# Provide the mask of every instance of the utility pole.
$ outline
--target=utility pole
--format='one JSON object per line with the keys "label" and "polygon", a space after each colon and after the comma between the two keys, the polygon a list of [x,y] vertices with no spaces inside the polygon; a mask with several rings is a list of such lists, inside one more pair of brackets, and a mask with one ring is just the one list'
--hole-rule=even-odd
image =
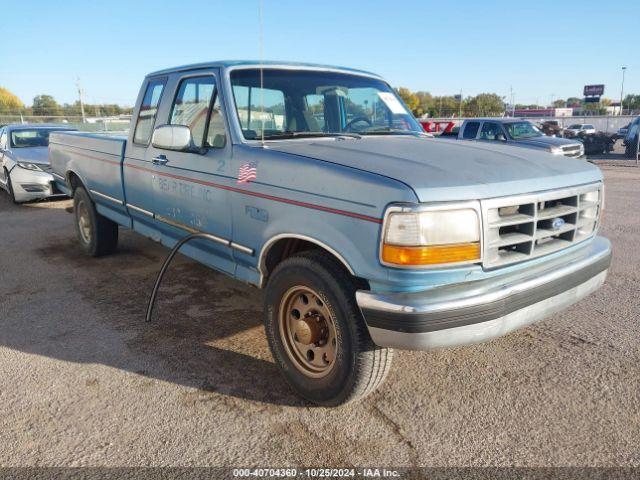
{"label": "utility pole", "polygon": [[621,87],[620,104],[620,116],[622,116],[623,112],[623,102],[624,86],[625,74],[627,66],[622,66],[622,83]]}
{"label": "utility pole", "polygon": [[515,117],[515,111],[514,94],[512,84],[510,87],[510,101],[512,112],[512,117]]}
{"label": "utility pole", "polygon": [[463,117],[462,116],[462,98],[463,100],[462,93],[462,88],[460,91],[459,112],[459,118]]}
{"label": "utility pole", "polygon": [[79,101],[81,110],[82,119],[82,123],[86,123],[86,119],[85,114],[83,100],[83,92],[80,84],[80,80],[78,76],[76,84],[79,97]]}

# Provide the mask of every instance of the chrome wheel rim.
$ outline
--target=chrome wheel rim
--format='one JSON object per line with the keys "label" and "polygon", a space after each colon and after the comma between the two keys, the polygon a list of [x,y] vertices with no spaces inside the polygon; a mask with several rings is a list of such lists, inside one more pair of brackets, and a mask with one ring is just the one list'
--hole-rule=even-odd
{"label": "chrome wheel rim", "polygon": [[85,202],[81,199],[76,206],[77,212],[77,219],[79,230],[82,239],[86,244],[90,243],[91,237],[91,228],[89,212]]}
{"label": "chrome wheel rim", "polygon": [[337,339],[334,319],[324,300],[313,290],[304,286],[296,286],[289,289],[282,297],[279,312],[279,325],[280,335],[287,355],[297,369],[307,376],[313,378],[320,378],[325,376],[332,370],[335,363]]}

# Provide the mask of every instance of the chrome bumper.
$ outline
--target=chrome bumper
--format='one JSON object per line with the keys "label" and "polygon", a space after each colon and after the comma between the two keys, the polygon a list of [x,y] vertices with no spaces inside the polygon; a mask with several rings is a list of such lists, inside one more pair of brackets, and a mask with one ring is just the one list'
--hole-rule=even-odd
{"label": "chrome bumper", "polygon": [[377,345],[402,349],[419,350],[483,342],[503,335],[548,316],[569,306],[600,287],[604,282],[611,259],[611,244],[606,238],[596,237],[572,255],[559,256],[556,260],[502,276],[483,280],[439,287],[423,292],[401,293],[377,293],[361,290],[356,292],[356,298],[373,340]]}

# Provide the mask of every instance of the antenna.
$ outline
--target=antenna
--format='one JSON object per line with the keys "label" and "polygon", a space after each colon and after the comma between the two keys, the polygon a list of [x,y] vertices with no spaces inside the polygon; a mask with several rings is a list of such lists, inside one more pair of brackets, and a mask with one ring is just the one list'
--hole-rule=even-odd
{"label": "antenna", "polygon": [[84,109],[83,98],[83,90],[82,90],[79,77],[77,77],[76,85],[77,87],[79,97],[79,101],[81,110],[82,119],[82,123],[86,123],[85,113]]}
{"label": "antenna", "polygon": [[261,145],[264,149],[265,146],[264,141],[264,89],[263,66],[263,0],[259,0],[259,57],[260,79],[260,91],[261,113]]}

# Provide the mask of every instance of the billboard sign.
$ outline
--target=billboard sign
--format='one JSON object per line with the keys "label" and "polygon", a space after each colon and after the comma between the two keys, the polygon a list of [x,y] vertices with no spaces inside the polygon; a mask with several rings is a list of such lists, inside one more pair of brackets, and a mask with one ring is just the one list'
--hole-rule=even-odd
{"label": "billboard sign", "polygon": [[602,96],[604,93],[604,87],[606,87],[602,84],[597,84],[599,85],[585,85],[584,88],[584,96]]}

